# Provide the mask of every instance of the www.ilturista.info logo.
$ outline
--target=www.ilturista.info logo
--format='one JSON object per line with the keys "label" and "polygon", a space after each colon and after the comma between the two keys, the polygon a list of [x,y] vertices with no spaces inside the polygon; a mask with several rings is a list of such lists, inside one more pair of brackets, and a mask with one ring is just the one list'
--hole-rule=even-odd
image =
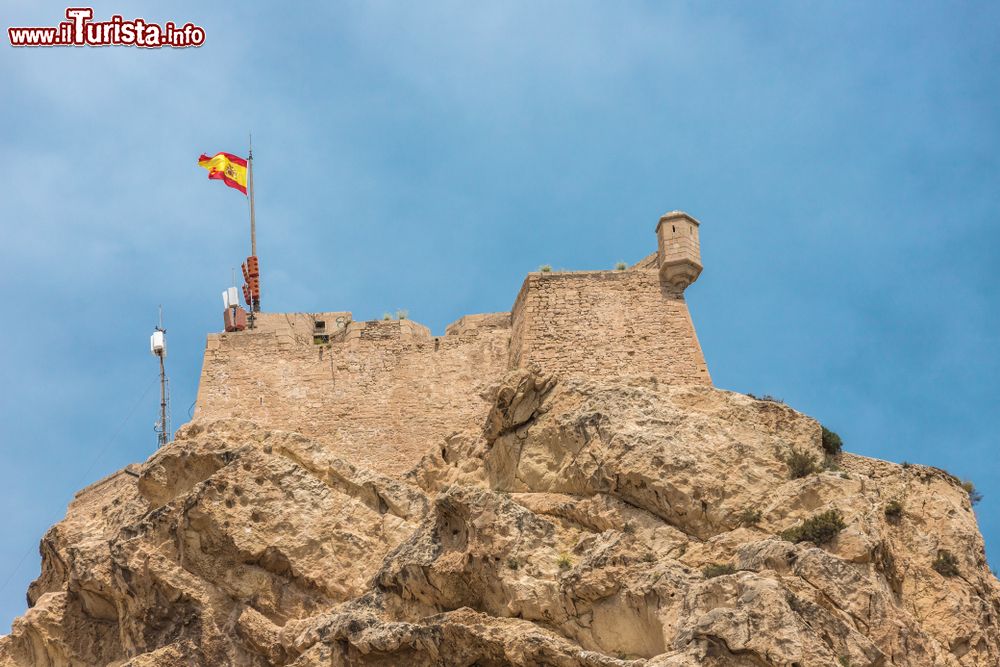
{"label": "www.ilturista.info logo", "polygon": [[126,20],[120,15],[113,15],[110,20],[102,22],[92,22],[93,9],[88,7],[66,8],[65,15],[68,20],[54,27],[8,27],[8,34],[11,45],[16,47],[41,46],[133,46],[148,48],[172,47],[177,48],[201,46],[205,40],[205,29],[189,22],[179,28],[174,22],[168,22],[161,26],[155,23],[148,23],[142,18]]}

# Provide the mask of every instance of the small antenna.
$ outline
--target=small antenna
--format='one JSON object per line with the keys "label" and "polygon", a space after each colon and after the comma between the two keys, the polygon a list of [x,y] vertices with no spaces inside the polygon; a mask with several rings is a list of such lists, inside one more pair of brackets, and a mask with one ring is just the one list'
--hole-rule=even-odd
{"label": "small antenna", "polygon": [[158,321],[150,340],[150,352],[159,359],[161,395],[159,421],[154,425],[154,430],[157,434],[157,446],[161,447],[167,444],[170,430],[169,425],[169,382],[165,370],[165,359],[167,352],[165,335],[166,331],[163,325],[162,305],[159,305]]}

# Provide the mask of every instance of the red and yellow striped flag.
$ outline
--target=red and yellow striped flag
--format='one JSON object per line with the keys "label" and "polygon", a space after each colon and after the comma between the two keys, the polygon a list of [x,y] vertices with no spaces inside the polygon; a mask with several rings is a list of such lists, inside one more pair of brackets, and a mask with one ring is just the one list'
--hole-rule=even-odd
{"label": "red and yellow striped flag", "polygon": [[228,186],[237,190],[247,195],[247,160],[227,152],[221,152],[211,157],[203,154],[199,157],[198,165],[210,171],[207,178],[221,180]]}

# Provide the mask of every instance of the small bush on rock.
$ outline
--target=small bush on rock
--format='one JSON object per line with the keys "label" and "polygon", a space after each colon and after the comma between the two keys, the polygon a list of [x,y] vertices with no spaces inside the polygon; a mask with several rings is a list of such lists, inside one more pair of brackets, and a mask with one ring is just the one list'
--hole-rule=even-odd
{"label": "small bush on rock", "polygon": [[902,518],[903,512],[903,505],[899,500],[895,499],[887,503],[884,509],[884,513],[888,521],[893,524],[898,524]]}
{"label": "small bush on rock", "polygon": [[966,480],[961,483],[963,489],[968,493],[971,504],[974,505],[978,504],[983,498],[982,493],[977,490],[973,482],[968,480]]}
{"label": "small bush on rock", "polygon": [[757,507],[744,507],[737,516],[737,520],[739,525],[748,527],[757,525],[760,521],[762,517],[762,513]]}
{"label": "small bush on rock", "polygon": [[842,450],[842,440],[839,435],[823,426],[822,429],[822,447],[827,454],[833,456],[839,454]]}
{"label": "small bush on rock", "polygon": [[627,269],[627,266],[625,262],[620,261],[616,263],[615,269],[619,271],[623,271]]}
{"label": "small bush on rock", "polygon": [[721,576],[735,573],[735,567],[731,564],[725,563],[723,564],[708,564],[703,570],[703,575],[705,579],[710,579]]}
{"label": "small bush on rock", "polygon": [[938,550],[936,559],[932,563],[931,567],[941,575],[947,577],[957,576],[959,574],[957,558],[948,550]]}
{"label": "small bush on rock", "polygon": [[552,272],[552,266],[547,264],[546,264],[539,266],[539,272],[547,273]]}
{"label": "small bush on rock", "polygon": [[829,510],[808,518],[802,523],[779,533],[780,538],[793,543],[808,541],[821,546],[829,542],[846,527],[842,514],[837,510]]}
{"label": "small bush on rock", "polygon": [[562,553],[557,557],[556,562],[559,568],[563,570],[570,569],[573,565],[571,557],[566,553]]}
{"label": "small bush on rock", "polygon": [[819,468],[815,456],[807,452],[792,447],[783,459],[789,469],[789,475],[790,479],[799,479],[818,472]]}
{"label": "small bush on rock", "polygon": [[769,394],[765,394],[761,396],[756,395],[751,392],[747,392],[746,395],[756,400],[760,401],[771,402],[780,404],[784,405],[786,403],[781,399]]}

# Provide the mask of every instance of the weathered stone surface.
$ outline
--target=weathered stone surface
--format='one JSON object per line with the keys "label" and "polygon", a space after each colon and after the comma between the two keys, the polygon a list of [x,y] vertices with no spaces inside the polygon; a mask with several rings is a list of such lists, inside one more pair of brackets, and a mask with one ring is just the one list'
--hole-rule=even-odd
{"label": "weathered stone surface", "polygon": [[[524,369],[508,373],[485,394],[491,406],[479,424],[459,425],[441,441],[430,441],[421,462],[406,475],[387,476],[336,457],[325,441],[237,420],[194,421],[145,463],[82,491],[42,541],[43,571],[28,593],[31,607],[0,642],[0,665],[111,666],[268,665],[548,665],[585,666],[802,665],[1000,665],[1000,585],[989,571],[968,496],[949,474],[922,466],[900,466],[842,453],[834,468],[792,480],[784,459],[790,447],[822,457],[818,423],[784,405],[697,385],[674,385],[639,376],[614,379],[544,378]],[[841,511],[846,527],[827,544],[782,541],[776,534],[830,508]],[[941,548],[957,556],[959,575],[945,578],[930,566]],[[883,512],[890,499],[902,502],[902,516],[891,523]],[[732,566],[707,579],[707,565]]]}

